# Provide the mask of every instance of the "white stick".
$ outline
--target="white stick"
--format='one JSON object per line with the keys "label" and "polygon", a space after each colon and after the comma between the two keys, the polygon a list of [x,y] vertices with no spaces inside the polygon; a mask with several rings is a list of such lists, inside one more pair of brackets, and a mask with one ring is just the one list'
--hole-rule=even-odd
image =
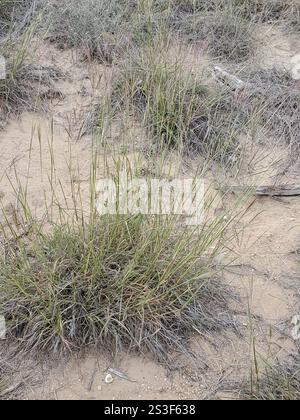
{"label": "white stick", "polygon": [[234,89],[242,89],[246,87],[246,83],[243,81],[237,78],[236,76],[232,75],[220,67],[218,66],[214,66],[213,69],[213,76],[220,82],[229,86],[230,87]]}

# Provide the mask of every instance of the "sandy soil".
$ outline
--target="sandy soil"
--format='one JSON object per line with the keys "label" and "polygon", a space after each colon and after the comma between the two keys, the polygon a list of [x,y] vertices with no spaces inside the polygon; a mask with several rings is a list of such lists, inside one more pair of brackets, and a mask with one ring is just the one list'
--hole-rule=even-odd
{"label": "sandy soil", "polygon": [[[180,372],[169,372],[146,357],[123,355],[116,360],[92,351],[86,355],[58,362],[45,363],[39,367],[43,379],[33,386],[29,381],[22,397],[44,399],[145,399],[226,398],[238,396],[231,389],[233,383],[248,376],[251,351],[251,336],[255,335],[258,353],[271,361],[275,356],[286,357],[295,347],[291,334],[291,321],[293,316],[299,312],[299,287],[300,270],[299,257],[292,252],[300,248],[300,201],[298,197],[281,199],[269,198],[255,199],[251,197],[245,206],[250,208],[238,223],[239,234],[228,246],[235,256],[234,260],[224,271],[224,281],[231,285],[240,299],[232,303],[232,310],[242,326],[240,336],[230,332],[219,335],[195,336],[191,338],[191,346],[197,356],[196,361],[179,355],[177,359],[182,366]],[[88,66],[80,62],[73,51],[58,51],[52,46],[37,40],[34,46],[35,61],[60,68],[67,76],[55,86],[64,94],[63,100],[52,100],[48,114],[23,114],[19,119],[11,120],[4,131],[0,131],[0,195],[4,207],[14,218],[19,205],[16,192],[21,195],[23,186],[27,185],[27,198],[37,218],[43,219],[54,216],[45,211],[45,201],[50,209],[53,202],[65,199],[65,210],[72,210],[72,198],[79,186],[84,202],[88,203],[88,192],[92,139],[88,136],[80,137],[82,123],[90,105],[109,85],[113,69],[98,65]],[[300,183],[300,163],[295,163],[281,176],[281,168],[289,162],[289,151],[271,138],[254,146],[245,138],[246,152],[240,171],[235,178],[230,179],[222,174],[216,181],[221,184],[248,185],[279,183]],[[300,53],[300,42],[272,29],[263,33],[263,44],[259,53],[265,66],[283,65],[291,69]],[[98,164],[98,176],[103,175],[116,150],[121,147],[122,139],[112,133],[115,150]],[[202,70],[209,59],[190,52],[188,61],[195,72]],[[112,384],[106,384],[105,379],[109,366],[127,374],[127,379],[114,375]],[[225,209],[232,204],[234,197],[228,197],[221,203]],[[140,160],[139,145],[131,155],[132,159]],[[133,135],[137,144],[141,141],[142,135],[138,130]],[[228,255],[224,255],[220,265],[228,261]],[[197,162],[189,165],[188,171],[192,171]]]}

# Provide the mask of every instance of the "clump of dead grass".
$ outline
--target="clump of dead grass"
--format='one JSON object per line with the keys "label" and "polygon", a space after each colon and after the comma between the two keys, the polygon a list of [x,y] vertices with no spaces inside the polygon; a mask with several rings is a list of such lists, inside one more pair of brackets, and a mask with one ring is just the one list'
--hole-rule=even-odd
{"label": "clump of dead grass", "polygon": [[81,49],[85,57],[111,63],[111,61],[128,47],[130,35],[130,29],[127,22],[132,11],[133,3],[123,0],[87,0],[83,2],[80,0],[62,0],[56,1],[54,0],[49,2],[46,8],[47,20],[47,25],[49,25],[49,39],[56,43],[59,47],[64,48],[76,47]]}
{"label": "clump of dead grass", "polygon": [[186,13],[179,13],[173,20],[173,25],[182,36],[186,37],[189,42],[201,42],[207,45],[210,53],[214,56],[231,61],[240,62],[248,59],[254,54],[255,43],[254,32],[251,23],[242,17],[243,16],[229,7],[218,7],[212,11],[202,11]]}
{"label": "clump of dead grass", "polygon": [[230,12],[221,12],[223,13],[214,15],[211,20],[208,19],[206,30],[206,35],[209,40],[209,51],[216,57],[220,57],[231,61],[240,62],[249,59],[253,54],[255,45],[252,28],[250,24],[238,16]]}
{"label": "clump of dead grass", "polygon": [[292,0],[283,1],[281,0],[232,0],[232,7],[237,10],[246,19],[256,23],[278,24],[283,26],[291,32],[298,32],[300,29],[300,6],[299,2]]}
{"label": "clump of dead grass", "polygon": [[[3,351],[3,347],[5,347],[4,343],[1,343],[2,347],[0,357],[0,400],[8,400],[15,399],[19,392],[22,383],[16,380],[16,370],[11,360],[7,358],[6,351]],[[3,352],[3,356],[2,353]]]}
{"label": "clump of dead grass", "polygon": [[186,14],[186,13],[190,14],[194,13],[203,12],[214,11],[221,8],[221,5],[220,0],[170,0],[170,5],[173,13],[180,14]]}
{"label": "clump of dead grass", "polygon": [[288,10],[290,5],[289,1],[273,0],[232,0],[232,4],[233,8],[239,9],[244,17],[251,20],[264,23],[267,22],[271,23],[279,20],[283,17],[284,13]]}
{"label": "clump of dead grass", "polygon": [[296,31],[294,32],[299,33],[300,31],[300,4],[296,3],[298,4],[292,4],[286,14],[287,28],[289,30]]}
{"label": "clump of dead grass", "polygon": [[293,79],[288,71],[275,68],[268,70],[259,70],[250,74],[249,79],[250,84],[248,93],[250,106],[259,110],[258,114],[264,127],[272,133],[278,139],[282,139],[289,144],[300,144],[300,96],[299,83]]}
{"label": "clump of dead grass", "polygon": [[0,38],[4,36],[9,30],[11,27],[13,20],[13,12],[15,8],[15,7],[18,3],[18,0],[0,0]]}
{"label": "clump of dead grass", "polygon": [[18,43],[14,43],[15,53],[11,54],[11,43],[6,43],[0,51],[6,59],[6,73],[5,78],[0,80],[0,123],[3,127],[8,118],[13,115],[17,115],[25,110],[34,111],[43,107],[50,91],[55,92],[54,82],[64,77],[63,73],[57,69],[50,67],[35,65],[28,61],[27,57],[28,47],[32,35],[28,34]]}
{"label": "clump of dead grass", "polygon": [[0,0],[0,39],[6,35],[11,34],[14,38],[21,34],[24,29],[28,26],[37,12],[40,8],[42,0]]}
{"label": "clump of dead grass", "polygon": [[10,387],[9,378],[11,375],[6,369],[3,361],[0,361],[0,400],[9,398],[10,391]]}

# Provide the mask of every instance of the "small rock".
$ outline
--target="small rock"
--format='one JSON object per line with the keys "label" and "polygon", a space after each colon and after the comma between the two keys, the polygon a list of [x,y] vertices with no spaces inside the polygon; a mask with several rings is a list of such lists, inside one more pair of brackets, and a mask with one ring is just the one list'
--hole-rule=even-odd
{"label": "small rock", "polygon": [[105,383],[107,384],[111,384],[114,380],[111,374],[107,374],[105,378]]}

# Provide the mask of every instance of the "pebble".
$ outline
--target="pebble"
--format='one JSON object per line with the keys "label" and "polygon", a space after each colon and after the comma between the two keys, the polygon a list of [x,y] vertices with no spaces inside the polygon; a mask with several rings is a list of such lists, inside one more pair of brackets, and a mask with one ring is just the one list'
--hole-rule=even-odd
{"label": "pebble", "polygon": [[107,374],[105,378],[105,383],[107,384],[111,384],[113,381],[114,380],[111,374]]}

